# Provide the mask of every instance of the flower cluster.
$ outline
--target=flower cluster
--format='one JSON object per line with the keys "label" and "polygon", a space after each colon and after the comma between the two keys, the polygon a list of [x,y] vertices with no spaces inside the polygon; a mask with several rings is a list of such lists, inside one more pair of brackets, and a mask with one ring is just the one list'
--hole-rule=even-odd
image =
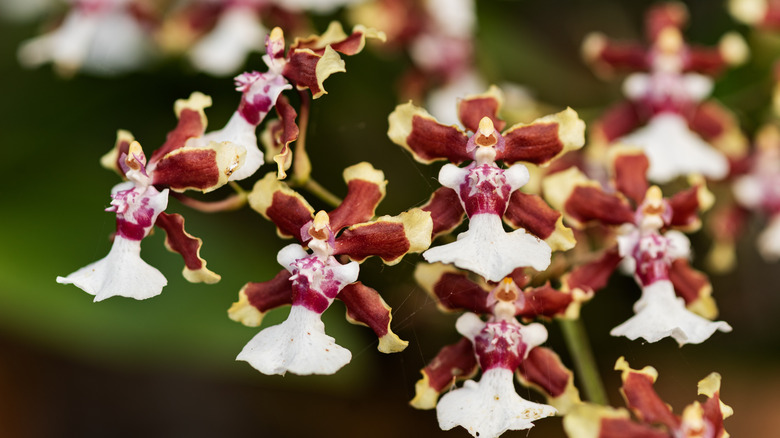
{"label": "flower cluster", "polygon": [[[388,34],[357,24],[349,34],[335,21],[321,34],[287,40],[281,26],[265,32],[265,22],[281,21],[291,35],[305,29],[303,9],[329,9],[347,2],[185,1],[173,12],[148,11],[142,1],[75,1],[67,18],[56,31],[26,44],[19,54],[32,65],[51,59],[59,68],[73,72],[106,49],[92,43],[104,26],[153,27],[165,48],[186,53],[196,67],[222,76],[238,69],[249,52],[264,49],[265,72],[249,71],[234,77],[241,100],[224,128],[207,132],[206,110],[212,98],[196,91],[173,105],[179,122],[149,159],[129,132],[119,131],[115,146],[100,162],[125,180],[113,188],[108,211],[116,215],[116,233],[108,256],[56,281],[77,286],[100,300],[115,296],[144,299],[160,294],[167,281],[161,272],[140,259],[141,241],[157,226],[166,231],[166,247],[184,257],[184,277],[191,282],[219,282],[200,256],[201,240],[186,233],[182,215],[165,213],[171,195],[191,208],[214,213],[244,206],[275,224],[278,237],[295,240],[276,254],[281,269],[273,278],[246,283],[228,312],[229,318],[250,327],[261,327],[268,311],[290,306],[284,322],[261,328],[236,357],[264,374],[334,374],[351,362],[352,353],[327,334],[322,316],[337,299],[345,305],[347,321],[366,326],[376,334],[380,353],[398,353],[409,345],[390,328],[394,316],[382,284],[369,286],[360,280],[360,263],[374,255],[386,266],[418,262],[410,294],[422,289],[442,313],[459,313],[453,325],[461,339],[440,349],[422,369],[411,406],[435,411],[441,429],[462,427],[475,437],[497,437],[508,431],[532,428],[536,420],[559,415],[570,437],[727,437],[722,423],[732,410],[720,401],[720,376],[714,373],[698,384],[707,401],[692,403],[678,416],[652,389],[658,373],[650,367],[633,371],[621,357],[614,368],[622,372],[622,393],[631,412],[607,407],[583,368],[596,372],[594,360],[571,346],[571,367],[548,340],[548,324],[555,319],[572,346],[585,302],[610,299],[602,292],[616,269],[631,276],[642,293],[629,318],[608,333],[653,344],[670,337],[680,345],[699,344],[733,327],[718,319],[710,278],[696,267],[690,235],[707,223],[721,234],[711,250],[734,263],[734,243],[751,213],[759,213],[768,220],[757,247],[768,262],[780,259],[780,129],[771,122],[759,131],[752,152],[732,110],[709,98],[717,73],[744,62],[749,49],[739,35],[728,33],[715,48],[693,46],[682,39],[689,13],[681,3],[667,2],[650,8],[645,19],[648,44],[614,43],[598,32],[584,38],[583,56],[600,75],[629,70],[623,89],[626,98],[595,119],[586,143],[586,123],[569,107],[526,123],[509,123],[507,115],[517,111],[498,85],[464,93],[475,72],[472,34],[475,26],[473,1],[376,0],[351,8],[351,17],[370,22],[383,14]],[[370,38],[409,50],[418,76],[425,76],[426,84],[402,97],[387,119],[387,138],[424,166],[440,162],[437,190],[418,194],[419,206],[406,205],[399,214],[376,216],[388,184],[384,173],[366,160],[342,170],[346,191],[342,200],[312,179],[313,168],[334,171],[309,159],[305,144],[313,99],[325,96],[324,80],[345,68],[343,57],[360,53]],[[770,28],[776,17],[771,6],[755,11],[735,0],[734,13]],[[210,193],[228,184],[236,193],[214,202],[186,196],[188,190]],[[537,389],[545,404],[520,397],[516,384]],[[437,103],[457,89],[444,112]],[[263,177],[254,177],[265,163],[274,166]],[[59,45],[74,50],[65,57]],[[278,118],[266,121],[273,108]]]}

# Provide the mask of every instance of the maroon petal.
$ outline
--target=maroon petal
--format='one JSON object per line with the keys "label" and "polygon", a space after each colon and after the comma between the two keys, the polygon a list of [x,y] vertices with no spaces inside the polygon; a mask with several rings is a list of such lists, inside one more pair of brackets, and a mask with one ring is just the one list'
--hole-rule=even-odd
{"label": "maroon petal", "polygon": [[630,101],[626,101],[618,104],[608,109],[597,122],[592,125],[591,130],[593,138],[597,141],[603,141],[609,144],[635,130],[646,121],[647,117],[638,109],[638,105]]}
{"label": "maroon petal", "polygon": [[669,432],[647,425],[637,423],[630,419],[630,413],[624,409],[615,409],[610,407],[587,403],[583,403],[574,407],[563,419],[563,425],[568,437],[575,438],[673,438]]}
{"label": "maroon petal", "polygon": [[175,150],[184,147],[186,142],[189,138],[200,137],[204,134],[207,124],[204,108],[211,106],[212,102],[210,97],[199,92],[193,92],[188,99],[180,99],[175,102],[174,109],[178,119],[178,123],[175,129],[168,133],[165,143],[153,153],[149,163],[153,164]]}
{"label": "maroon petal", "polygon": [[335,50],[328,46],[322,54],[318,54],[308,49],[299,49],[291,50],[288,60],[283,69],[282,75],[300,90],[309,89],[315,99],[327,93],[324,89],[323,82],[333,73],[346,71],[344,62]]}
{"label": "maroon petal", "polygon": [[591,221],[596,221],[606,225],[619,225],[625,223],[631,223],[634,219],[634,212],[625,200],[615,195],[608,194],[598,187],[592,187],[578,186],[573,191],[564,206],[565,213],[578,223],[583,224],[587,223]]}
{"label": "maroon petal", "polygon": [[352,323],[365,325],[372,329],[379,339],[378,350],[384,353],[398,352],[404,350],[409,342],[402,340],[389,328],[392,318],[392,310],[381,297],[377,291],[364,285],[360,281],[346,286],[338,293],[337,298],[344,302],[347,309],[347,319]]}
{"label": "maroon petal", "polygon": [[299,137],[299,129],[296,123],[297,111],[289,104],[289,100],[284,95],[280,95],[275,104],[275,109],[278,115],[278,119],[269,121],[261,137],[267,152],[267,156],[272,157],[277,164],[278,179],[282,179],[286,178],[286,170],[288,170],[292,162],[292,152],[289,145]]}
{"label": "maroon petal", "polygon": [[330,227],[335,232],[345,227],[370,220],[374,216],[376,207],[385,196],[387,182],[382,171],[374,169],[372,165],[365,162],[345,168],[343,175],[348,187],[348,192],[341,204],[328,214],[330,221]]}
{"label": "maroon petal", "polygon": [[503,134],[505,141],[505,147],[503,151],[497,151],[496,160],[502,160],[508,164],[521,161],[539,165],[547,163],[553,159],[569,151],[581,148],[584,144],[584,134],[585,124],[571,108],[567,109],[556,114],[543,117],[527,125],[519,124],[510,128]]}
{"label": "maroon petal", "polygon": [[671,434],[648,425],[638,424],[627,418],[603,418],[600,424],[598,438],[624,438],[628,437],[635,438],[672,438]]}
{"label": "maroon petal", "polygon": [[184,230],[184,218],[178,214],[169,214],[162,212],[158,215],[155,225],[165,230],[166,234],[165,246],[170,251],[179,253],[183,257],[185,264],[183,275],[187,280],[194,283],[201,282],[212,284],[218,282],[221,277],[206,268],[206,261],[200,257],[200,249],[202,244],[202,240],[191,235]]}
{"label": "maroon petal", "polygon": [[699,217],[700,210],[706,209],[710,205],[703,205],[702,199],[703,191],[707,189],[701,185],[697,185],[688,189],[679,192],[672,196],[668,201],[672,211],[672,217],[670,222],[670,226],[687,231],[696,231],[701,225],[701,221]]}
{"label": "maroon petal", "polygon": [[338,21],[334,21],[329,24],[328,29],[321,35],[311,35],[305,38],[296,38],[290,48],[291,50],[304,49],[308,49],[318,54],[322,54],[328,45],[338,52],[350,56],[361,52],[365,45],[366,38],[374,38],[384,41],[385,37],[383,33],[360,25],[355,26],[351,34],[347,35]]}
{"label": "maroon petal", "polygon": [[477,373],[477,362],[472,343],[466,338],[462,338],[457,343],[443,347],[429,364],[421,370],[422,378],[416,383],[415,388],[416,393],[414,399],[409,404],[418,409],[433,409],[436,405],[439,394],[459,380],[464,380]]}
{"label": "maroon petal", "polygon": [[585,60],[593,65],[597,72],[601,74],[607,74],[611,73],[615,70],[622,71],[645,71],[650,67],[648,62],[647,49],[642,45],[638,43],[627,43],[610,41],[602,33],[591,33],[584,39],[582,50]]}
{"label": "maroon petal", "polygon": [[728,64],[724,58],[722,53],[719,48],[699,47],[690,47],[689,45],[683,68],[686,72],[696,72],[711,76],[719,75]]}
{"label": "maroon petal", "polygon": [[732,159],[744,156],[748,150],[748,143],[741,130],[738,119],[731,111],[715,101],[707,101],[696,107],[694,111],[688,118],[689,127]]}
{"label": "maroon petal", "polygon": [[604,225],[616,225],[634,222],[634,212],[628,201],[620,196],[605,193],[598,182],[591,180],[576,167],[571,167],[565,170],[545,177],[542,182],[545,200],[555,209],[564,213],[567,222],[578,227],[583,227],[590,221],[600,222]]}
{"label": "maroon petal", "polygon": [[468,310],[480,314],[490,313],[491,310],[487,302],[489,292],[469,279],[466,273],[451,266],[439,263],[433,264],[419,263],[414,274],[416,282],[425,289],[427,293],[435,299],[438,307],[442,310],[449,312],[461,310]]}
{"label": "maroon petal", "polygon": [[467,153],[466,149],[468,138],[461,130],[454,126],[446,126],[440,123],[424,109],[417,107],[411,103],[398,105],[388,118],[389,123],[388,136],[393,142],[409,150],[417,161],[427,164],[437,160],[445,159],[456,164],[472,159],[471,154]]}
{"label": "maroon petal", "polygon": [[663,424],[670,430],[676,430],[680,423],[680,419],[673,414],[670,407],[662,400],[654,390],[653,385],[658,375],[656,370],[651,367],[646,367],[641,370],[632,370],[626,361],[621,356],[615,366],[616,370],[622,371],[621,379],[623,383],[621,391],[629,408],[634,412],[641,421],[650,424],[659,423]]}
{"label": "maroon petal", "polygon": [[212,191],[227,183],[231,174],[243,164],[246,151],[242,146],[238,146],[228,142],[218,143],[212,142],[206,147],[187,147],[179,148],[167,154],[158,161],[152,171],[153,184],[170,187],[173,191],[182,192],[190,189],[199,190],[205,193]]}
{"label": "maroon petal", "polygon": [[357,25],[351,35],[346,35],[338,22],[333,21],[322,35],[313,35],[306,38],[299,38],[291,45],[282,74],[300,89],[310,88],[314,99],[326,93],[323,87],[323,81],[333,73],[346,71],[343,60],[339,57],[339,52],[348,55],[353,55],[363,50],[366,38],[376,38],[384,42],[385,38],[383,33]]}
{"label": "maroon petal", "polygon": [[505,122],[498,118],[498,113],[502,103],[503,97],[499,88],[492,85],[487,92],[477,95],[469,96],[458,102],[457,110],[459,119],[462,125],[469,131],[476,132],[479,126],[480,120],[484,117],[489,117],[497,131],[502,131],[505,126]]}
{"label": "maroon petal", "polygon": [[526,193],[516,190],[511,196],[504,217],[504,221],[513,228],[521,228],[547,242],[553,251],[560,250],[567,250],[573,247],[575,243],[572,231],[562,224],[562,215],[547,204],[540,196]]}
{"label": "maroon petal", "polygon": [[245,325],[255,327],[261,324],[263,316],[270,310],[279,307],[292,304],[292,283],[289,279],[292,274],[286,270],[282,270],[271,280],[259,283],[251,282],[246,284],[239,292],[239,301],[235,302],[228,311],[229,316],[232,320],[243,323]]}
{"label": "maroon petal", "polygon": [[248,196],[248,201],[251,207],[267,219],[272,221],[277,227],[277,232],[280,237],[287,238],[293,237],[302,242],[301,230],[304,225],[314,218],[314,210],[302,196],[277,179],[276,173],[272,172],[256,183],[252,191]]}
{"label": "maroon petal", "polygon": [[576,267],[563,277],[561,281],[565,288],[571,291],[580,290],[589,294],[603,289],[606,285],[611,275],[620,263],[622,259],[616,246],[614,246],[603,254],[599,259]]}
{"label": "maroon petal", "polygon": [[638,149],[621,147],[613,150],[615,153],[613,160],[614,175],[613,176],[616,189],[625,195],[635,203],[635,205],[640,205],[645,196],[648,187],[648,183],[646,175],[649,167],[649,160],[642,150]]}
{"label": "maroon petal", "polygon": [[565,315],[570,305],[574,302],[574,298],[571,293],[559,291],[553,288],[548,283],[542,286],[535,288],[530,288],[524,291],[525,299],[522,308],[517,309],[517,315],[528,319],[532,319],[540,316],[549,318],[556,317],[561,317]]}
{"label": "maroon petal", "polygon": [[708,319],[714,319],[717,315],[717,308],[712,297],[712,286],[707,275],[691,267],[688,261],[684,259],[678,259],[672,262],[669,272],[670,281],[673,283],[676,294],[684,299],[688,309]]}
{"label": "maroon petal", "polygon": [[464,218],[465,212],[461,204],[458,194],[454,190],[447,187],[441,187],[434,192],[429,200],[421,209],[431,213],[431,217],[433,224],[432,235],[432,239],[440,235],[449,233],[462,223]]}
{"label": "maroon petal", "polygon": [[350,259],[361,262],[370,256],[379,256],[387,265],[397,264],[407,252],[421,252],[428,248],[430,244],[432,225],[430,214],[419,209],[412,209],[397,216],[383,216],[374,221],[353,226],[345,230],[335,241],[335,254],[347,254]]}
{"label": "maroon petal", "polygon": [[707,396],[709,398],[702,405],[703,415],[713,428],[713,438],[723,438],[728,436],[723,425],[723,420],[733,414],[732,408],[721,402],[720,393],[721,376],[717,373],[712,373],[698,383],[698,394]]}
{"label": "maroon petal", "polygon": [[528,355],[521,363],[517,371],[517,377],[524,385],[533,387],[543,393],[547,398],[549,403],[558,409],[560,415],[564,415],[572,407],[581,402],[577,388],[573,385],[573,374],[561,361],[559,356],[551,349],[544,347],[536,347],[531,350]]}

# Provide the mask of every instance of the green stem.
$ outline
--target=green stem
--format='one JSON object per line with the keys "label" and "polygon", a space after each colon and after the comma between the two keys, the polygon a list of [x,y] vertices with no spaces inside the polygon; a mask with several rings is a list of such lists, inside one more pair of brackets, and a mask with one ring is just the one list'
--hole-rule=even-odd
{"label": "green stem", "polygon": [[558,319],[566,343],[575,365],[575,369],[580,381],[587,400],[594,403],[602,405],[608,405],[609,403],[604,386],[593,355],[582,320],[579,318],[575,319]]}
{"label": "green stem", "polygon": [[300,186],[312,194],[316,196],[329,205],[333,207],[337,207],[342,203],[342,199],[337,196],[333,194],[311,178],[309,178]]}
{"label": "green stem", "polygon": [[306,90],[300,90],[299,93],[301,100],[301,105],[298,118],[299,134],[295,144],[292,167],[293,175],[292,180],[298,185],[305,186],[310,178],[311,170],[311,163],[308,155],[306,151],[306,142],[311,103],[311,98]]}

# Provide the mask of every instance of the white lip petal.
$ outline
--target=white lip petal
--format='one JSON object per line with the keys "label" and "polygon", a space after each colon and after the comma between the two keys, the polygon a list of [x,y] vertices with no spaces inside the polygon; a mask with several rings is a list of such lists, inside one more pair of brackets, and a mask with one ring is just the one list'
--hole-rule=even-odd
{"label": "white lip petal", "polygon": [[422,256],[429,262],[451,263],[463,269],[470,270],[492,281],[499,281],[512,272],[515,268],[529,266],[541,272],[549,266],[551,255],[551,250],[548,244],[520,228],[509,233],[504,230],[500,217],[492,214],[476,214],[469,219],[469,230],[458,235],[456,242],[429,249]]}
{"label": "white lip petal", "polygon": [[264,374],[284,374],[288,371],[298,375],[323,374],[333,374],[352,360],[350,351],[336,344],[334,338],[325,334],[324,327],[319,314],[300,306],[293,306],[287,319],[281,324],[264,329],[248,343],[236,358],[245,361]]}
{"label": "white lip petal", "polygon": [[551,406],[527,401],[517,394],[514,387],[512,370],[495,368],[484,372],[479,383],[468,379],[462,388],[456,389],[444,395],[437,404],[437,417],[442,430],[448,430],[461,425],[473,436],[481,438],[494,438],[509,430],[519,430],[532,428],[534,420],[554,415],[557,410]]}
{"label": "white lip petal", "polygon": [[648,172],[648,179],[655,182],[666,183],[677,177],[694,173],[699,173],[711,179],[720,180],[728,174],[729,166],[726,157],[689,129],[686,121],[680,115],[669,113],[661,113],[651,119],[647,125],[620,139],[621,143],[642,147],[649,159],[650,165]]}
{"label": "white lip petal", "polygon": [[140,300],[149,298],[160,294],[167,281],[160,271],[144,262],[140,256],[140,247],[141,241],[131,240],[116,236],[110,252],[106,257],[83,268],[65,277],[57,277],[57,282],[63,284],[73,284],[88,293],[95,296],[95,303],[114,296],[122,296]]}
{"label": "white lip petal", "polygon": [[220,17],[214,29],[197,43],[190,53],[190,59],[197,68],[210,74],[218,76],[226,76],[234,73],[242,67],[249,53],[255,51],[262,51],[264,47],[264,37],[267,31],[262,25],[256,15],[251,9],[239,7],[230,7]]}
{"label": "white lip petal", "polygon": [[671,282],[664,280],[653,283],[643,289],[641,299],[634,304],[635,315],[624,323],[616,327],[609,333],[613,336],[624,336],[632,340],[642,337],[648,342],[656,342],[666,337],[673,337],[680,345],[701,343],[707,339],[716,331],[730,332],[733,328],[724,321],[710,321],[687,310],[683,299],[676,296]]}

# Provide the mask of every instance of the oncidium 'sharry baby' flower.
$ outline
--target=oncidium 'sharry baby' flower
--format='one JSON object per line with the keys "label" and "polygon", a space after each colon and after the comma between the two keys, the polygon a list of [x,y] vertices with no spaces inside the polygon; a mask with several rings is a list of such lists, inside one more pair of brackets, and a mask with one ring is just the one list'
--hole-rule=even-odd
{"label": "oncidium 'sharry baby' flower", "polygon": [[758,211],[768,216],[768,224],[758,237],[758,248],[761,255],[768,261],[775,261],[780,260],[780,128],[775,125],[766,125],[757,135],[755,151],[750,159],[751,163],[749,172],[738,177],[733,184],[733,192],[738,203],[742,206],[753,211]]}
{"label": "oncidium 'sharry baby' flower", "polygon": [[196,68],[213,75],[222,76],[234,74],[243,66],[249,53],[263,50],[263,37],[268,33],[262,21],[268,18],[275,19],[295,28],[304,27],[307,20],[305,10],[315,10],[319,12],[328,12],[354,0],[240,0],[193,0],[178,10],[163,24],[159,39],[169,51],[178,51],[187,50],[187,56]]}
{"label": "oncidium 'sharry baby' flower", "polygon": [[95,296],[95,302],[117,295],[143,300],[159,294],[168,281],[161,273],[140,258],[141,241],[150,233],[155,225],[166,231],[166,248],[182,255],[185,262],[184,277],[191,282],[216,283],[221,277],[206,268],[206,262],[199,255],[201,240],[190,235],[184,229],[184,220],[181,215],[164,213],[168,203],[169,191],[182,192],[187,190],[212,191],[227,183],[230,176],[243,164],[245,152],[243,147],[227,142],[212,142],[199,148],[186,145],[188,139],[202,134],[207,122],[203,108],[210,104],[210,98],[199,93],[194,99],[176,101],[175,109],[179,120],[177,127],[168,134],[166,142],[154,152],[148,161],[140,145],[129,132],[119,131],[115,147],[100,160],[104,167],[117,171],[126,181],[112,188],[112,201],[108,211],[116,213],[117,227],[112,247],[106,257],[65,277],[57,277],[57,282],[74,285]]}
{"label": "oncidium 'sharry baby' flower", "polygon": [[[581,303],[590,297],[582,294],[558,291],[548,284],[538,287],[525,287],[529,278],[519,269],[498,283],[473,282],[465,273],[451,266],[438,264],[419,264],[415,272],[415,279],[436,302],[439,309],[445,312],[456,312],[465,311],[494,318],[496,309],[510,310],[508,304],[513,305],[512,318],[518,317],[527,322],[540,318],[578,318]],[[454,381],[466,379],[474,375],[482,364],[478,364],[472,340],[466,337],[455,344],[444,347],[428,365],[421,370],[422,377],[415,386],[416,394],[410,405],[420,409],[431,409],[436,407],[439,395],[450,387]],[[572,373],[563,365],[555,352],[544,347],[531,347],[517,368],[516,378],[524,385],[533,387],[546,396],[549,404],[563,414],[580,401],[578,390],[574,387]]]}
{"label": "oncidium 'sharry baby' flower", "polygon": [[[272,280],[261,283],[248,283],[239,293],[239,300],[229,310],[230,318],[250,326],[259,326],[265,313],[269,310],[284,305],[292,305],[288,318],[281,324],[264,329],[247,344],[237,358],[248,362],[264,374],[333,374],[351,360],[351,352],[335,343],[334,339],[326,334],[320,316],[337,297],[345,303],[348,320],[369,326],[379,338],[379,350],[386,353],[401,351],[408,345],[390,330],[391,310],[375,290],[357,281],[360,262],[373,255],[379,256],[386,264],[397,264],[406,253],[422,251],[430,245],[432,223],[429,213],[414,208],[395,217],[383,216],[371,221],[376,207],[384,197],[386,182],[382,172],[364,162],[345,169],[344,174],[349,190],[341,205],[329,213],[314,210],[302,197],[270,173],[256,184],[249,198],[251,207],[276,224],[280,236],[296,238],[310,249],[311,253],[298,244],[288,245],[278,253],[277,261],[286,268]],[[342,254],[353,261],[343,264],[334,257]]]}
{"label": "oncidium 'sharry baby' flower", "polygon": [[[516,316],[532,319],[538,316],[558,316],[577,312],[580,303],[569,294],[553,290],[549,285],[521,290],[513,277],[508,277],[488,289],[469,280],[464,273],[443,264],[432,265],[419,265],[415,277],[436,300],[439,306],[446,311],[469,310],[457,320],[456,329],[465,337],[459,343],[443,348],[432,362],[422,370],[423,378],[416,384],[416,395],[411,404],[417,408],[430,409],[435,406],[440,427],[445,430],[461,425],[475,437],[496,437],[508,430],[528,429],[533,426],[533,421],[556,413],[556,407],[526,401],[516,393],[513,375],[523,382],[536,387],[565,411],[580,400],[570,371],[564,367],[555,352],[538,346],[547,340],[547,330],[539,323],[521,324]],[[451,386],[454,380],[467,378],[475,374],[478,369],[482,370],[480,381],[467,380],[462,387],[446,393],[437,401],[439,394]],[[518,270],[514,275],[523,286],[527,280]],[[483,321],[479,315],[488,315],[487,321]]]}
{"label": "oncidium 'sharry baby' flower", "polygon": [[18,54],[21,64],[30,67],[35,67],[51,61],[62,75],[71,75],[80,70],[85,70],[93,73],[112,74],[120,73],[138,68],[149,58],[152,52],[151,35],[155,20],[146,2],[138,0],[70,0],[71,8],[60,24],[50,32],[27,41],[21,45]]}
{"label": "oncidium 'sharry baby' flower", "polygon": [[[462,124],[474,134],[468,135],[457,127],[442,125],[423,109],[409,103],[400,105],[390,114],[388,135],[392,141],[410,151],[416,160],[427,164],[438,159],[451,161],[440,169],[439,181],[446,188],[437,192],[425,209],[432,212],[435,233],[452,229],[460,223],[463,210],[469,218],[469,230],[458,235],[457,241],[428,250],[423,255],[427,261],[451,263],[479,274],[491,281],[499,281],[518,267],[529,266],[542,271],[550,264],[551,249],[570,249],[574,243],[571,231],[563,227],[560,216],[537,197],[521,194],[517,190],[529,180],[528,170],[520,161],[536,164],[544,164],[568,151],[580,148],[584,143],[584,124],[572,109],[538,119],[530,124],[518,124],[500,133],[505,123],[496,116],[502,101],[499,89],[493,87],[485,94],[470,97],[460,102],[458,111]],[[503,228],[502,217],[517,230],[507,233]],[[497,165],[498,160],[510,166],[506,169]],[[474,161],[462,168],[455,164]]]}
{"label": "oncidium 'sharry baby' flower", "polygon": [[[264,155],[257,146],[256,128],[277,103],[282,92],[295,86],[299,90],[309,89],[315,99],[326,93],[322,83],[333,73],[345,71],[344,62],[338,54],[352,55],[360,52],[365,44],[365,39],[370,37],[382,39],[384,35],[357,25],[351,35],[347,35],[338,22],[332,22],[326,32],[322,36],[313,35],[303,39],[297,38],[285,54],[284,34],[280,28],[274,28],[266,39],[266,52],[263,59],[268,68],[268,72],[262,73],[255,71],[243,73],[235,78],[237,90],[243,94],[239,106],[223,129],[212,132],[202,137],[191,140],[193,146],[214,141],[230,141],[245,146],[247,150],[246,164],[232,176],[232,180],[240,180],[252,175],[263,163]],[[286,144],[274,159],[278,164],[279,177],[283,178],[291,162],[291,153]],[[297,130],[295,136],[289,139],[287,143],[297,138]]]}
{"label": "oncidium 'sharry baby' flower", "polygon": [[615,369],[621,371],[622,386],[621,392],[628,407],[635,415],[638,420],[632,420],[628,411],[622,408],[618,409],[586,403],[578,406],[564,417],[563,425],[568,438],[646,437],[651,438],[726,438],[730,435],[724,429],[723,421],[734,413],[732,408],[722,402],[720,398],[721,376],[717,373],[712,373],[698,383],[698,394],[706,396],[707,400],[702,403],[697,401],[685,407],[681,416],[676,415],[669,404],[663,401],[652,386],[658,377],[658,373],[654,368],[647,366],[640,370],[631,369],[626,360],[622,357],[616,362]]}
{"label": "oncidium 'sharry baby' flower", "polygon": [[616,141],[644,148],[651,164],[648,174],[650,181],[665,183],[679,176],[700,173],[711,179],[723,179],[729,170],[728,156],[737,156],[745,153],[746,141],[740,131],[735,117],[726,109],[712,101],[705,101],[713,86],[711,77],[727,66],[743,63],[747,56],[747,46],[738,34],[733,33],[725,35],[717,49],[693,47],[686,44],[682,35],[682,28],[687,22],[687,10],[682,3],[671,2],[657,5],[647,11],[646,26],[650,47],[646,48],[639,44],[615,44],[596,32],[588,36],[583,45],[584,57],[598,69],[617,69],[644,72],[628,75],[623,88],[628,100],[610,109],[593,128],[596,138],[611,144]]}
{"label": "oncidium 'sharry baby' flower", "polygon": [[607,193],[598,182],[592,181],[575,168],[549,176],[544,182],[545,194],[552,205],[561,209],[574,226],[594,222],[607,226],[618,226],[617,248],[608,248],[604,256],[598,260],[574,269],[564,281],[571,286],[582,282],[587,284],[588,273],[595,273],[603,277],[605,272],[612,272],[622,259],[642,289],[642,297],[634,306],[636,315],[610,332],[615,336],[625,336],[633,340],[642,337],[649,342],[655,342],[667,336],[673,337],[679,344],[704,342],[717,330],[728,332],[732,329],[726,322],[713,322],[690,311],[694,311],[708,318],[715,318],[717,310],[711,296],[711,286],[706,276],[690,267],[687,260],[690,256],[690,242],[680,231],[665,231],[672,227],[689,230],[699,228],[698,210],[709,208],[711,194],[700,184],[665,200],[657,186],[649,187],[645,176],[649,165],[647,158],[639,149],[617,148],[613,154],[615,193]]}

